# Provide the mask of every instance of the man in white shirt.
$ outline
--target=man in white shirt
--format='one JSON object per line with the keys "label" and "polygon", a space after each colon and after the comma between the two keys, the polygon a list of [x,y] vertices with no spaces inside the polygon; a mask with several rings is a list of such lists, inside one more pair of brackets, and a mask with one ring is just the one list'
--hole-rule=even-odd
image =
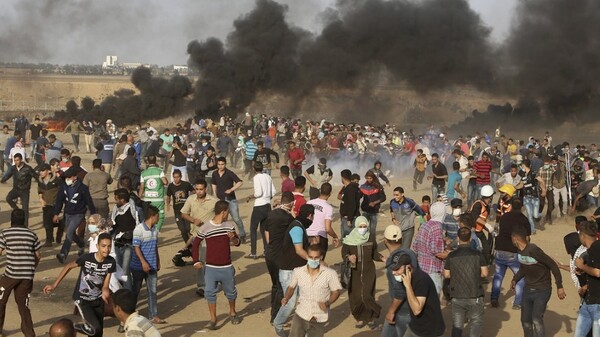
{"label": "man in white shirt", "polygon": [[299,288],[298,301],[289,337],[323,337],[325,330],[325,326],[327,322],[331,304],[339,298],[341,287],[336,271],[320,264],[323,256],[318,245],[311,245],[307,251],[307,266],[298,267],[293,270],[292,279],[287,289],[282,300],[282,305],[285,305],[292,296],[297,286]]}
{"label": "man in white shirt", "polygon": [[309,242],[312,244],[318,244],[321,248],[323,255],[323,259],[325,258],[328,247],[328,235],[333,238],[334,247],[339,247],[339,239],[332,227],[333,208],[327,201],[331,195],[332,191],[332,185],[329,183],[322,183],[320,190],[320,194],[318,198],[309,201],[308,204],[313,205],[315,209],[314,217],[312,225],[307,230],[307,234],[309,237]]}
{"label": "man in white shirt", "polygon": [[248,197],[247,202],[254,199],[254,205],[251,217],[250,233],[251,237],[251,251],[247,258],[257,259],[257,230],[260,224],[261,237],[263,238],[263,256],[266,245],[264,224],[271,210],[271,201],[273,196],[276,192],[276,190],[270,175],[263,172],[263,163],[258,161],[254,162],[255,175],[253,178],[254,194]]}

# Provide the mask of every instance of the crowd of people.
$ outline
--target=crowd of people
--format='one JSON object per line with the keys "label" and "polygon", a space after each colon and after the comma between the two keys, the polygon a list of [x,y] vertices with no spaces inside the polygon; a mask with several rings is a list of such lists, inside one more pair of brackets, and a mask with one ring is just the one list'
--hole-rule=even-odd
{"label": "crowd of people", "polygon": [[[508,267],[514,273],[511,286],[516,291],[512,309],[520,311],[524,336],[544,336],[544,312],[552,291],[552,275],[561,301],[566,296],[559,268],[569,271],[582,299],[575,336],[599,335],[596,310],[600,300],[600,256],[595,255],[600,220],[598,150],[596,145],[571,147],[567,141],[556,145],[548,132],[541,139],[515,140],[497,131],[452,139],[430,127],[422,136],[389,124],[379,126],[294,120],[246,114],[240,122],[222,116],[219,121],[192,119],[159,132],[149,124],[117,128],[111,121],[70,121],[63,134],[70,134],[74,149],[66,149],[58,133],[50,134],[36,116],[32,125],[23,114],[16,119],[13,132],[7,124],[0,135],[3,183],[12,178],[13,185],[5,200],[12,209],[11,226],[0,233],[0,252],[7,251],[7,266],[0,282],[0,331],[3,326],[8,295],[14,290],[25,337],[36,336],[27,302],[42,249],[62,245],[55,259],[64,266],[53,283],[43,288],[45,294],[52,294],[72,268],[80,271],[72,298],[83,320],[72,328],[88,336],[102,336],[104,316],[112,313],[121,323],[118,331],[130,336],[161,336],[156,326],[167,322],[159,316],[158,277],[161,267],[159,235],[171,210],[184,247],[168,262],[184,268],[191,263],[196,270],[196,295],[207,300],[209,316],[208,330],[218,329],[216,298],[222,290],[229,303],[229,322],[235,326],[243,321],[236,309],[237,292],[232,247],[250,244],[249,259],[264,258],[271,281],[270,322],[278,336],[322,336],[326,330],[331,306],[345,288],[356,329],[381,330],[381,336],[442,336],[447,329],[441,311],[441,298],[452,306],[452,336],[462,336],[467,321],[471,337],[482,335],[484,304],[499,308],[502,282]],[[587,212],[595,210],[589,218],[577,216],[577,231],[564,238],[571,259],[569,266],[558,263],[535,244],[535,234],[553,223],[553,218]],[[36,182],[46,239],[42,243],[29,227],[31,183]],[[391,300],[386,309],[375,299],[376,272],[384,268]],[[391,185],[393,177],[412,176],[412,193],[422,186],[428,191],[419,202],[409,197],[409,188]],[[146,284],[148,319],[137,313],[138,295]],[[340,247],[342,262],[338,267],[325,262],[329,249]],[[240,202],[253,202],[250,218],[240,215]],[[252,183],[249,197],[238,195],[246,180]],[[91,163],[82,163],[80,152],[95,153]],[[484,299],[484,283],[492,282],[491,299]],[[55,327],[62,331],[72,329],[67,321],[58,321]],[[72,243],[77,244],[77,258],[69,259]],[[378,225],[382,212],[390,215],[384,224]],[[85,134],[85,146],[80,146],[79,134]],[[339,199],[339,208],[333,207],[331,198]],[[277,174],[282,184],[273,183]]]}

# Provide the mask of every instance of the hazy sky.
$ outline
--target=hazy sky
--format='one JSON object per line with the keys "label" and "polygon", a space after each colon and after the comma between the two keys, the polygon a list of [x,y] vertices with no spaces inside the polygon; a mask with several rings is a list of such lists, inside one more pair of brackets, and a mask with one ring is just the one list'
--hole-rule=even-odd
{"label": "hazy sky", "polygon": [[[254,8],[254,0],[104,0],[100,1],[86,0],[4,0],[0,17],[0,62],[11,62],[100,64],[107,55],[117,55],[122,62],[139,62],[163,65],[172,64],[185,64],[187,60],[186,47],[191,40],[197,39],[201,40],[213,36],[223,39],[232,29],[232,21]],[[473,9],[481,14],[484,21],[492,30],[492,39],[498,43],[507,36],[517,0],[469,0]],[[326,8],[335,4],[335,0],[277,0],[289,6],[288,21],[295,25],[317,33],[321,27],[319,16]]]}

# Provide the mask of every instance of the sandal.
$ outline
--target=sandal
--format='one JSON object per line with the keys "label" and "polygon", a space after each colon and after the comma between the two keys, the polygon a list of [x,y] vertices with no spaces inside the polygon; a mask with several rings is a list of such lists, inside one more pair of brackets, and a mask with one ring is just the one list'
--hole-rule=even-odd
{"label": "sandal", "polygon": [[209,330],[217,330],[217,327],[216,322],[212,321],[209,321],[209,322],[208,326],[207,326]]}
{"label": "sandal", "polygon": [[231,322],[233,325],[237,325],[241,323],[241,318],[236,314],[232,316],[230,316]]}
{"label": "sandal", "polygon": [[372,330],[374,330],[378,329],[378,325],[375,321],[371,321],[367,323],[368,327]]}
{"label": "sandal", "polygon": [[165,324],[168,322],[158,317],[154,317],[151,322],[154,324]]}

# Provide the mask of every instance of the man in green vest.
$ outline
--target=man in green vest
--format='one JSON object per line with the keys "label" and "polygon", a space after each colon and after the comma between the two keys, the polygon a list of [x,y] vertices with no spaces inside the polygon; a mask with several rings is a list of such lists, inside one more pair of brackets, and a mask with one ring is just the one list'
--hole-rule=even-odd
{"label": "man in green vest", "polygon": [[166,194],[165,193],[165,187],[169,184],[162,169],[157,166],[156,161],[156,156],[152,155],[146,158],[148,166],[141,174],[139,195],[143,200],[144,202],[148,202],[159,209],[159,219],[156,225],[157,229],[159,232],[164,222],[164,210]]}

